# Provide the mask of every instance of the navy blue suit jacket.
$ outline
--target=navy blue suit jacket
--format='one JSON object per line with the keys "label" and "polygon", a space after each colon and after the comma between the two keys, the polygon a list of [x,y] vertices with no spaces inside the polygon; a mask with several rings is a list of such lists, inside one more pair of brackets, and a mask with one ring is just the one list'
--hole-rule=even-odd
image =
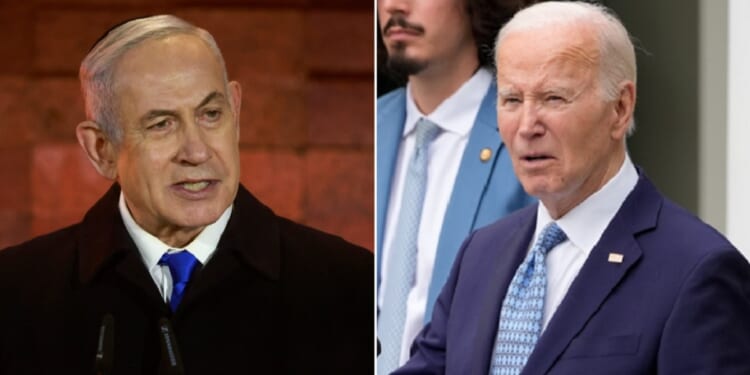
{"label": "navy blue suit jacket", "polygon": [[[615,216],[592,251],[539,340],[522,374],[723,374],[750,374],[750,267],[744,257],[719,233],[661,195],[646,177],[641,175],[637,184]],[[528,248],[535,226],[536,210],[534,206],[522,210],[490,226],[474,232],[463,244],[448,280],[436,304],[431,323],[424,328],[412,346],[412,359],[396,374],[488,374],[501,304],[509,283]],[[610,263],[607,257],[613,252],[625,255],[622,263]]]}

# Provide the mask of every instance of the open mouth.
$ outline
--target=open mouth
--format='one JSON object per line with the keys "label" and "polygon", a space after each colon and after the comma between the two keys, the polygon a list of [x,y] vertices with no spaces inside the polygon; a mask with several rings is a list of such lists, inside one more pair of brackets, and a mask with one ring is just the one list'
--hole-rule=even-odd
{"label": "open mouth", "polygon": [[190,192],[200,192],[205,190],[213,185],[218,181],[212,180],[195,180],[193,181],[185,181],[177,183],[174,186],[180,189]]}
{"label": "open mouth", "polygon": [[179,184],[185,189],[191,191],[199,191],[205,189],[211,183],[207,181],[200,181],[198,182],[189,182]]}

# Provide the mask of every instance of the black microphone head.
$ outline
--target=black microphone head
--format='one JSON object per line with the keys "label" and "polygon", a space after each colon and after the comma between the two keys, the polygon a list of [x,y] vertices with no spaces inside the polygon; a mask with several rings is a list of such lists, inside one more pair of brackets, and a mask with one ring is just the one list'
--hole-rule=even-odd
{"label": "black microphone head", "polygon": [[159,321],[159,334],[162,350],[162,363],[167,374],[174,375],[184,375],[184,369],[173,328],[170,322],[167,318],[161,318]]}
{"label": "black microphone head", "polygon": [[114,368],[114,319],[112,315],[108,313],[103,316],[102,322],[100,326],[97,343],[97,349],[95,359],[95,373],[103,375],[110,374]]}

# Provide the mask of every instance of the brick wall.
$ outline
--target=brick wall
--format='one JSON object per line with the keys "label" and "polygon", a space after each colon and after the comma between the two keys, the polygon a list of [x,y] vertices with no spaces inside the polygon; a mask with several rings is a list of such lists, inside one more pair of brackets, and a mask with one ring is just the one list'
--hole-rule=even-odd
{"label": "brick wall", "polygon": [[242,182],[279,214],[341,236],[370,249],[373,245],[373,25],[372,2],[333,0],[224,0],[218,1],[154,0],[29,0],[17,2],[0,1],[0,114],[0,248],[76,222],[111,183],[96,173],[75,140],[74,128],[84,117],[77,75],[78,65],[96,39],[111,26],[131,17],[170,12],[212,32],[223,52],[230,77],[243,85],[241,148]]}

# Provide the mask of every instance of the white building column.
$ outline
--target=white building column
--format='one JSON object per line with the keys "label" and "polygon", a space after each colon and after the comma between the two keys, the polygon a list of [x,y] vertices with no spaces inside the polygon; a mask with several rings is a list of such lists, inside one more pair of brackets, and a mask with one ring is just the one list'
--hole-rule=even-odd
{"label": "white building column", "polygon": [[[750,0],[728,0],[728,36],[727,105],[727,113],[726,156],[727,160],[726,179],[727,183],[726,196],[726,233],[730,240],[748,257],[750,256],[750,21]],[[711,6],[715,5],[715,0],[711,0]]]}

